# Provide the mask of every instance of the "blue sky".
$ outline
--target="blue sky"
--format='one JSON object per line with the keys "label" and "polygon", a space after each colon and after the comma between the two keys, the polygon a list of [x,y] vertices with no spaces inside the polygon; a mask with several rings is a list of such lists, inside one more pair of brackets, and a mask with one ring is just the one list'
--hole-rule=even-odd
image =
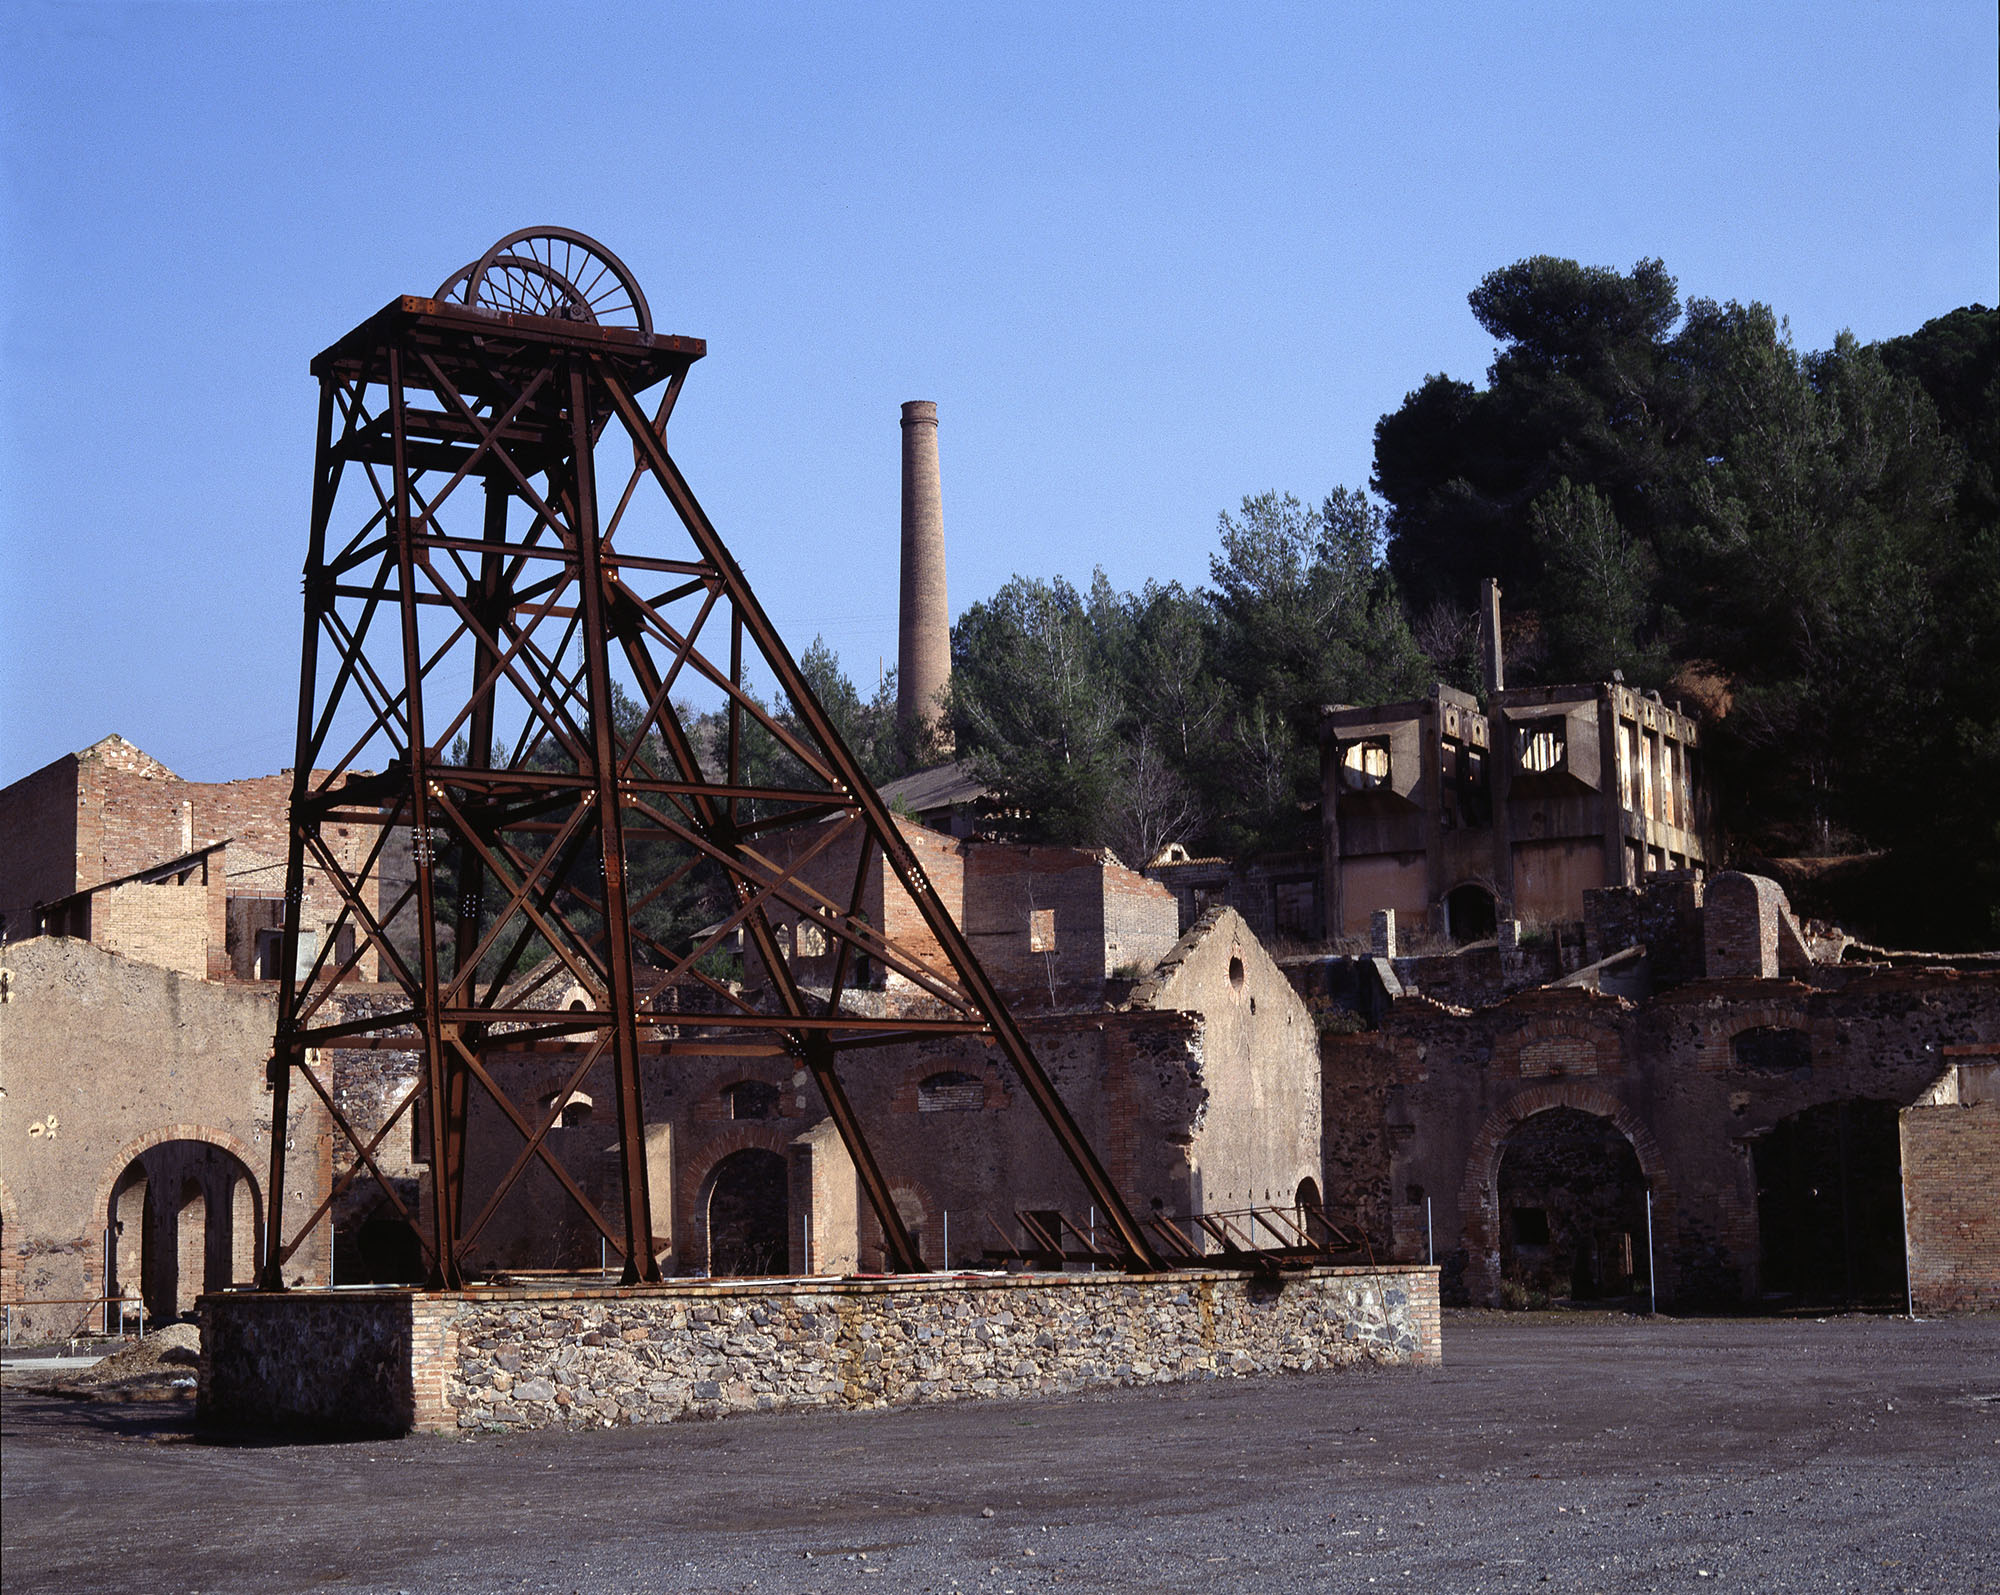
{"label": "blue sky", "polygon": [[709,340],[675,416],[674,452],[796,651],[821,632],[864,686],[894,649],[899,402],[938,400],[953,609],[1020,573],[1204,580],[1218,512],[1267,487],[1313,496],[1367,479],[1374,421],[1433,370],[1476,380],[1493,352],[1464,305],[1481,274],[1535,252],[1618,266],[1661,255],[1687,294],[1770,302],[1805,346],[1892,336],[1996,290],[1996,21],[1993,5],[1062,6],[52,5],[14,0],[0,32],[0,784],[116,729],[194,779],[262,773],[290,762],[315,389],[308,358],[399,292],[424,293],[507,230],[552,222],[599,236],[635,269],[661,328]]}

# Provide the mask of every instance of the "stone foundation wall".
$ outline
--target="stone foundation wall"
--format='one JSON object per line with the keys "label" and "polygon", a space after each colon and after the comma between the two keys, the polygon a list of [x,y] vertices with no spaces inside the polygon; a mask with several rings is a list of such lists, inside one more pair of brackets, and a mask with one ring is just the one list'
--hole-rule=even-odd
{"label": "stone foundation wall", "polygon": [[464,1430],[643,1423],[791,1408],[861,1409],[968,1399],[1005,1399],[1099,1387],[1342,1369],[1362,1362],[1434,1367],[1443,1361],[1435,1270],[1419,1267],[1323,1269],[1270,1281],[1211,1271],[1138,1278],[1114,1274],[875,1280],[739,1282],[642,1288],[494,1289],[439,1296],[390,1291],[217,1296],[205,1300],[201,1408],[213,1422],[276,1428]]}
{"label": "stone foundation wall", "polygon": [[281,1295],[234,1293],[206,1296],[200,1304],[201,1350],[197,1381],[202,1420],[226,1428],[393,1434],[407,1431],[417,1420],[419,1390],[435,1405],[441,1392],[419,1363],[438,1360],[442,1348],[428,1300],[409,1291],[364,1292],[296,1291]]}

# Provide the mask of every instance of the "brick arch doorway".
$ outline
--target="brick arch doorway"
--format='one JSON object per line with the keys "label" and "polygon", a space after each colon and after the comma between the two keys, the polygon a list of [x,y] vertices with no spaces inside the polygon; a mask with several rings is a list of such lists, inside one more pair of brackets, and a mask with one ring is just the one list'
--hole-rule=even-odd
{"label": "brick arch doorway", "polygon": [[1632,1145],[1609,1119],[1567,1106],[1537,1112],[1516,1125],[1503,1140],[1495,1178],[1502,1301],[1508,1305],[1539,1306],[1558,1301],[1620,1303],[1645,1288],[1649,1261],[1645,1245],[1647,1183]]}
{"label": "brick arch doorway", "polygon": [[709,1273],[713,1277],[781,1274],[787,1271],[790,1217],[789,1171],[786,1159],[776,1152],[750,1146],[722,1157],[708,1176],[701,1206],[706,1216]]}
{"label": "brick arch doorway", "polygon": [[[1632,1231],[1633,1289],[1644,1288],[1644,1192],[1653,1193],[1654,1256],[1664,1255],[1665,1238],[1671,1228],[1672,1196],[1665,1179],[1664,1158],[1652,1133],[1616,1096],[1598,1087],[1571,1081],[1559,1081],[1523,1090],[1490,1114],[1473,1139],[1459,1195],[1465,1246],[1465,1291],[1474,1305],[1499,1305],[1503,1270],[1503,1217],[1501,1195],[1502,1164],[1511,1146],[1533,1152],[1536,1139],[1544,1136],[1560,1144],[1565,1130],[1600,1139],[1612,1133],[1628,1147],[1637,1169],[1638,1230]],[[1602,1129],[1558,1119],[1521,1138],[1515,1133],[1536,1117],[1559,1109],[1604,1122]],[[1660,1300],[1668,1300],[1667,1279],[1661,1278]],[[1558,1148],[1554,1159],[1559,1166],[1565,1159]]]}
{"label": "brick arch doorway", "polygon": [[149,1322],[164,1323],[189,1314],[200,1294],[254,1281],[261,1247],[263,1218],[261,1190],[246,1162],[230,1147],[199,1137],[176,1137],[152,1142],[130,1158],[112,1181],[103,1212],[111,1237],[105,1295],[128,1302],[137,1297]]}
{"label": "brick arch doorway", "polygon": [[1493,892],[1479,882],[1465,882],[1451,889],[1443,899],[1445,929],[1454,943],[1465,944],[1493,938],[1497,929],[1497,905]]}

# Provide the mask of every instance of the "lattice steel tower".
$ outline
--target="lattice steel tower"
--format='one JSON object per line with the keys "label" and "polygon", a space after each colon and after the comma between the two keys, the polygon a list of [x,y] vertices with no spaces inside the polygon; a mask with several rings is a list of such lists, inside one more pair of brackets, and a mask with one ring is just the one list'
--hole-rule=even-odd
{"label": "lattice steel tower", "polygon": [[[923,1268],[840,1080],[870,1047],[944,1033],[990,1038],[1010,1063],[1135,1267],[1158,1267],[1156,1256],[670,456],[666,427],[702,341],[654,333],[645,296],[615,256],[583,235],[547,227],[510,235],[427,298],[398,298],[314,359],[321,399],[308,560],[279,1018],[271,1074],[280,1126],[293,1088],[317,1092],[353,1151],[327,1199],[286,1236],[284,1137],[274,1136],[263,1285],[280,1290],[284,1263],[355,1178],[370,1174],[416,1231],[433,1285],[462,1285],[469,1248],[524,1169],[538,1160],[623,1260],[626,1283],[659,1278],[645,1160],[641,1054],[784,1053],[812,1074],[900,1271]],[[499,1049],[551,1051],[572,1064],[570,1091],[606,1057],[615,1080],[621,1211],[601,1211],[548,1145],[568,1093],[526,1106],[512,1099],[486,1058]],[[418,1051],[418,1088],[372,1136],[355,1129],[309,1053],[331,1047]],[[465,1186],[469,1104],[485,1092],[518,1136],[504,1179],[469,1213]],[[861,914],[862,885],[878,856],[910,895],[935,948],[900,945]],[[386,1136],[413,1111],[432,1175],[423,1211],[412,1211],[375,1158]],[[920,1016],[870,1017],[850,997],[856,962],[865,955],[929,997]],[[836,952],[830,989],[802,990],[774,929],[772,913],[818,930]],[[808,860],[859,838],[853,892],[831,897],[801,876]],[[522,1002],[524,972],[552,966],[588,995],[579,1009]],[[700,745],[672,695],[694,681],[722,700],[722,731]],[[371,959],[397,999],[342,1018],[339,986]],[[719,919],[665,929],[663,907],[708,880]],[[710,956],[738,931],[761,980],[740,985],[716,978]],[[330,922],[305,925],[308,871],[339,903]],[[373,837],[365,867],[346,868],[334,826]],[[667,1022],[657,999],[671,990],[699,1000]],[[774,707],[759,701],[745,667],[776,685]],[[607,515],[599,472],[623,481]]]}

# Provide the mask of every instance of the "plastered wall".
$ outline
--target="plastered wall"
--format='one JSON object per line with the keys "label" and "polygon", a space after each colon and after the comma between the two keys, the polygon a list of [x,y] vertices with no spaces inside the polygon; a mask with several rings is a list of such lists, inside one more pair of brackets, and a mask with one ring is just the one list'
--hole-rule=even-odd
{"label": "plastered wall", "polygon": [[[105,1275],[105,1231],[115,1220],[113,1194],[122,1173],[153,1149],[175,1141],[201,1142],[233,1158],[252,1182],[255,1215],[264,1213],[273,1103],[263,1077],[275,1020],[272,997],[264,990],[219,985],[117,956],[73,938],[36,938],[0,949],[5,976],[0,1023],[0,1152],[12,1205],[4,1237],[20,1302],[84,1299],[101,1294]],[[299,1090],[285,1132],[292,1143],[290,1209],[293,1223],[308,1214],[328,1188],[329,1123],[309,1091]],[[17,1339],[65,1333],[89,1315],[82,1307],[39,1308],[17,1308]],[[293,1274],[309,1282],[325,1282],[329,1250],[323,1233],[294,1259]]]}

